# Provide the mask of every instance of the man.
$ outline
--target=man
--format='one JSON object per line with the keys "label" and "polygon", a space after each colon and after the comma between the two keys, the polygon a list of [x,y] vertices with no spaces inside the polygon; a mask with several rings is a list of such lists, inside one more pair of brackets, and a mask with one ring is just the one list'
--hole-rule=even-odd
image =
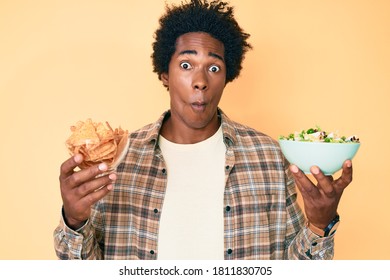
{"label": "man", "polygon": [[[65,161],[61,167],[60,182],[63,205],[61,222],[54,232],[56,254],[62,259],[329,259],[333,257],[334,236],[339,220],[337,209],[342,192],[352,180],[352,162],[344,162],[342,176],[337,180],[325,175],[314,165],[311,170],[317,182],[316,186],[294,165],[290,166],[283,156],[276,141],[260,132],[230,120],[218,106],[226,84],[234,80],[239,74],[244,55],[251,47],[247,40],[250,36],[243,32],[235,20],[232,8],[226,2],[193,0],[179,6],[167,7],[167,12],[160,20],[160,27],[156,32],[152,58],[155,71],[170,95],[170,110],[164,113],[158,121],[132,133],[130,137],[130,146],[126,157],[116,171],[103,176],[98,176],[107,170],[107,165],[101,164],[77,172],[73,170],[84,160],[80,154]],[[297,202],[294,181],[302,194],[307,221]]]}

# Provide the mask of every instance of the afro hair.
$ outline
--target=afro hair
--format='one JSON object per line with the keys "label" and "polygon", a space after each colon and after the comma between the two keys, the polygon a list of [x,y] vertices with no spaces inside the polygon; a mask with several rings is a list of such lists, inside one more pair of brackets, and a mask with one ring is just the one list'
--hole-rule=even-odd
{"label": "afro hair", "polygon": [[170,7],[166,5],[166,13],[160,18],[159,22],[160,26],[155,33],[155,40],[153,44],[152,63],[153,61],[153,71],[158,74],[160,80],[162,73],[168,73],[168,68],[171,58],[175,51],[176,42],[177,38],[184,34],[192,32],[205,32],[223,43],[225,50],[224,54],[226,67],[226,83],[230,82],[237,78],[242,68],[241,64],[247,51],[253,47],[247,42],[250,35],[244,32],[238,24],[234,17],[233,7],[229,6],[227,2],[222,2],[218,0],[212,1],[210,3],[206,0],[192,0],[188,3],[183,3],[179,6],[173,5]]}

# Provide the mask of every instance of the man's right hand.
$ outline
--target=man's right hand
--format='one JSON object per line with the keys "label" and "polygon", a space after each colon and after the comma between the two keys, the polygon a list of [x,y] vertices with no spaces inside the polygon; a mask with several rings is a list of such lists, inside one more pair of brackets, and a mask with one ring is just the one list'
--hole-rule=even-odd
{"label": "man's right hand", "polygon": [[77,154],[62,163],[59,176],[61,195],[63,202],[65,223],[72,229],[77,229],[81,227],[90,216],[91,210],[91,206],[108,194],[108,193],[113,187],[112,183],[116,180],[116,174],[112,173],[97,177],[99,175],[107,171],[107,164],[103,163],[76,172],[74,170],[83,160],[82,154]]}

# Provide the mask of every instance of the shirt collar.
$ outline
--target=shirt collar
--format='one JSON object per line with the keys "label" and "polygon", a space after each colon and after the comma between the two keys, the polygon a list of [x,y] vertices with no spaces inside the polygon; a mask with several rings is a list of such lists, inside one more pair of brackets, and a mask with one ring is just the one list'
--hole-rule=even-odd
{"label": "shirt collar", "polygon": [[220,109],[218,109],[218,113],[221,119],[221,123],[223,134],[224,141],[227,146],[235,145],[235,144],[237,141],[235,130],[235,123]]}

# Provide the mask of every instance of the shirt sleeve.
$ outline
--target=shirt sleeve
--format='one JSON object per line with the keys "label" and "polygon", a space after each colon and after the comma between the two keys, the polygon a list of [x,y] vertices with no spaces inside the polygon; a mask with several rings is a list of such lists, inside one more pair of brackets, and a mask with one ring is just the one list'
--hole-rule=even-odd
{"label": "shirt sleeve", "polygon": [[307,227],[303,227],[294,240],[290,245],[289,250],[289,259],[299,259],[322,260],[329,260],[333,259],[334,253],[334,235],[326,237],[320,237],[310,231]]}
{"label": "shirt sleeve", "polygon": [[102,251],[99,246],[94,234],[95,230],[92,224],[89,219],[80,229],[73,230],[67,226],[64,220],[63,212],[62,210],[60,222],[54,232],[54,246],[56,254],[59,259],[66,260],[76,260],[87,259],[89,260],[102,259]]}
{"label": "shirt sleeve", "polygon": [[320,237],[307,228],[304,214],[297,201],[297,193],[295,183],[288,168],[286,171],[287,176],[286,199],[287,219],[286,244],[285,258],[290,259],[326,260],[333,259],[334,253],[334,235],[326,237]]}

